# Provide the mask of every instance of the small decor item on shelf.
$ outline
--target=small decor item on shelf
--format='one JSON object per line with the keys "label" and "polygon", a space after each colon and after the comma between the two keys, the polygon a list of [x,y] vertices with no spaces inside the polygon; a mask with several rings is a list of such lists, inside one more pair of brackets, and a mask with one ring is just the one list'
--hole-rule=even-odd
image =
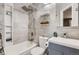
{"label": "small decor item on shelf", "polygon": [[56,31],[55,33],[54,31],[53,36],[56,37],[58,36]]}

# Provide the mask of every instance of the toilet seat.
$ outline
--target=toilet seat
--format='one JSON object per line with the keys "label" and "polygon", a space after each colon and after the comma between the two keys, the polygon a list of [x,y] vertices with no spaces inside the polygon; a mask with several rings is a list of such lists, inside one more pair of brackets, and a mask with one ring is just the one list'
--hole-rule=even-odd
{"label": "toilet seat", "polygon": [[40,47],[36,47],[32,49],[31,52],[32,55],[42,55],[44,52],[46,50]]}

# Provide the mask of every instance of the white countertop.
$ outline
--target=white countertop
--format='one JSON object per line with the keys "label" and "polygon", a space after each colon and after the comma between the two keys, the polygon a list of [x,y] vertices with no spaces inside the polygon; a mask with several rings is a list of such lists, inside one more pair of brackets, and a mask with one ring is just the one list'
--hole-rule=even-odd
{"label": "white countertop", "polygon": [[73,48],[79,49],[79,40],[73,39],[64,38],[58,37],[53,37],[49,39],[49,42],[54,43],[65,46]]}

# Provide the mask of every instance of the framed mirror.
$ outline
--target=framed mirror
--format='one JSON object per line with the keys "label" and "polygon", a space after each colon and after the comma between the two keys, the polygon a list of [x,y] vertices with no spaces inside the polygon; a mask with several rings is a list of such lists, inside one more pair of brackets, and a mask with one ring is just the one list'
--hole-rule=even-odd
{"label": "framed mirror", "polygon": [[69,27],[71,26],[72,16],[72,7],[69,7],[68,9],[63,12],[63,26],[66,27],[66,26]]}
{"label": "framed mirror", "polygon": [[68,6],[63,9],[62,9],[61,13],[60,17],[61,15],[61,24],[60,22],[61,26],[66,27],[71,27],[72,25],[72,5],[68,5]]}

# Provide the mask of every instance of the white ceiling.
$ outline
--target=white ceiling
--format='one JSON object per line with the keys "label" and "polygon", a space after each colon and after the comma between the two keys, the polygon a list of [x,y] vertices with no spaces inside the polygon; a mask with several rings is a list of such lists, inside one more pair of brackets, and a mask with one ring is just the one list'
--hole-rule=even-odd
{"label": "white ceiling", "polygon": [[22,8],[22,6],[27,6],[31,4],[28,3],[14,3],[14,8],[20,11],[25,12]]}
{"label": "white ceiling", "polygon": [[42,3],[14,3],[14,8],[19,10],[22,11],[23,11],[22,6],[24,6],[28,7],[30,5],[34,8],[38,10],[44,7],[46,4]]}

